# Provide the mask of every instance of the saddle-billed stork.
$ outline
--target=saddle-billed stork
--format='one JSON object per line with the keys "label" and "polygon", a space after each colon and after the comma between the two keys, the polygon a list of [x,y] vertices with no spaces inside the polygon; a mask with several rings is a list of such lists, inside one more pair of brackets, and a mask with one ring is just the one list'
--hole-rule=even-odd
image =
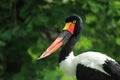
{"label": "saddle-billed stork", "polygon": [[77,77],[75,78],[78,80],[120,80],[120,65],[113,59],[107,56],[106,55],[99,52],[95,52],[91,51],[85,52],[77,56],[74,56],[73,52],[73,48],[75,44],[79,39],[83,25],[82,19],[78,16],[77,15],[73,15],[68,17],[67,17],[65,21],[66,24],[61,33],[58,37],[51,45],[38,59],[40,59],[44,58],[48,56],[54,52],[63,45],[64,45],[61,51],[60,52],[59,63],[60,67],[63,71],[65,73],[72,76],[72,75]]}

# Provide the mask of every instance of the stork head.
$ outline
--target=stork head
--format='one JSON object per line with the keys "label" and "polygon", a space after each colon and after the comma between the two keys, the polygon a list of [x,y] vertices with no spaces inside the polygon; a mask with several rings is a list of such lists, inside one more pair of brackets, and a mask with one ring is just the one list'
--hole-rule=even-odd
{"label": "stork head", "polygon": [[62,31],[55,41],[49,46],[46,50],[38,59],[41,59],[46,57],[53,53],[64,44],[66,43],[66,41],[70,40],[68,39],[80,33],[82,28],[82,20],[79,16],[75,15],[73,15],[68,17],[67,17],[65,21],[65,25]]}

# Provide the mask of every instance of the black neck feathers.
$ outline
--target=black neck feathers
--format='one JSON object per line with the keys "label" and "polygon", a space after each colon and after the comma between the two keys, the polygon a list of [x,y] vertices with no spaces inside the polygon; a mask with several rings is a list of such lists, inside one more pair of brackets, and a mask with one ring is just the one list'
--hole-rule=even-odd
{"label": "black neck feathers", "polygon": [[80,33],[76,35],[73,35],[63,47],[61,51],[60,50],[59,63],[63,60],[65,60],[66,57],[69,56],[70,52],[72,52],[75,44],[79,39],[80,35]]}

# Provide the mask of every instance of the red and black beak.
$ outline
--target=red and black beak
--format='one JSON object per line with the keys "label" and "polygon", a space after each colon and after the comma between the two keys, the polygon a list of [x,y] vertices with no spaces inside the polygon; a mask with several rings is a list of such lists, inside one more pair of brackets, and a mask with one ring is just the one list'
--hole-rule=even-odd
{"label": "red and black beak", "polygon": [[59,48],[70,38],[72,34],[74,34],[75,23],[73,22],[68,22],[70,23],[66,23],[65,28],[64,26],[63,30],[56,40],[50,45],[47,49],[38,59],[40,59],[44,58],[48,56],[54,52]]}

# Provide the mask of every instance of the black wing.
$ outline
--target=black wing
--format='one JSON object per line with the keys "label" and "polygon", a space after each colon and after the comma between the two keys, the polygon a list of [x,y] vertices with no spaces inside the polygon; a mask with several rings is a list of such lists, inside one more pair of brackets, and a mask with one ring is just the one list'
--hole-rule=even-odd
{"label": "black wing", "polygon": [[112,77],[98,70],[88,67],[84,66],[85,65],[78,64],[76,70],[76,76],[77,80],[114,80],[116,79],[112,79]]}
{"label": "black wing", "polygon": [[120,80],[120,64],[119,64],[115,62],[110,60],[106,60],[105,63],[104,65],[103,63],[103,67],[105,71],[111,75],[111,77],[112,77],[116,80]]}

